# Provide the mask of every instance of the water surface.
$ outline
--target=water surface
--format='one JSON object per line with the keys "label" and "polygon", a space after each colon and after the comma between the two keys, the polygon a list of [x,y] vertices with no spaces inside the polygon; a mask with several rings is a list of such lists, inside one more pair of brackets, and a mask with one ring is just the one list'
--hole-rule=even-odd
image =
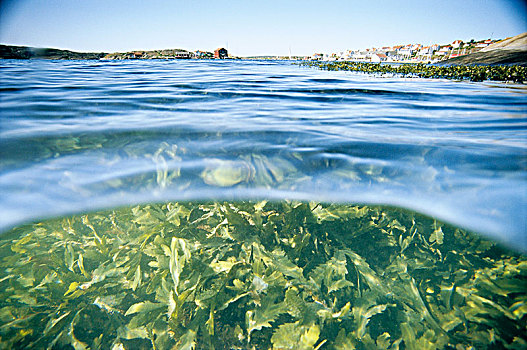
{"label": "water surface", "polygon": [[521,85],[380,77],[356,73],[320,71],[279,62],[237,61],[3,61],[0,75],[0,348],[106,349],[396,349],[523,348],[527,346],[526,252],[527,182],[526,87]]}
{"label": "water surface", "polygon": [[206,199],[297,199],[336,202],[386,204],[410,208],[526,249],[527,185],[526,89],[524,85],[378,77],[357,73],[320,71],[279,62],[239,61],[32,61],[2,60],[0,74],[0,194],[0,228],[5,229],[21,223],[46,217],[151,201]]}

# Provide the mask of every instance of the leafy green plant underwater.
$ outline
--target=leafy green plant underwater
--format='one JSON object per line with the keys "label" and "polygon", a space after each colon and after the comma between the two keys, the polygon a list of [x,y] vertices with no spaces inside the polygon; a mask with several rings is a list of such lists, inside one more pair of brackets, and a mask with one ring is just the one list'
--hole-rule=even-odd
{"label": "leafy green plant underwater", "polygon": [[1,237],[0,302],[0,335],[2,348],[105,349],[440,349],[496,348],[525,349],[527,345],[527,260],[482,238],[418,214],[394,208],[295,202],[175,203],[153,204],[51,220],[14,229]]}

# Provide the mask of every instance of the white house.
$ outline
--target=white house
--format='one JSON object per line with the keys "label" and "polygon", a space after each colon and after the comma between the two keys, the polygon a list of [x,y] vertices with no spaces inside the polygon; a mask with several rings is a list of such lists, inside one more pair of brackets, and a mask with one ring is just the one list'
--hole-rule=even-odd
{"label": "white house", "polygon": [[398,50],[398,54],[402,56],[411,56],[413,54],[413,50],[409,48],[403,48],[405,49]]}
{"label": "white house", "polygon": [[451,46],[455,49],[459,48],[463,43],[463,41],[461,40],[454,40],[456,41],[452,42]]}
{"label": "white house", "polygon": [[444,46],[440,47],[440,48],[436,54],[443,54],[450,53],[451,50],[452,52],[452,46],[448,45]]}
{"label": "white house", "polygon": [[339,59],[344,60],[348,60],[352,58],[352,53],[349,49],[348,51],[342,52],[340,54]]}
{"label": "white house", "polygon": [[355,52],[352,56],[352,60],[359,61],[365,61],[367,58],[366,54],[365,54],[361,52]]}
{"label": "white house", "polygon": [[387,60],[387,58],[386,54],[380,53],[375,53],[371,55],[370,60],[370,61],[374,63],[378,63],[383,62]]}

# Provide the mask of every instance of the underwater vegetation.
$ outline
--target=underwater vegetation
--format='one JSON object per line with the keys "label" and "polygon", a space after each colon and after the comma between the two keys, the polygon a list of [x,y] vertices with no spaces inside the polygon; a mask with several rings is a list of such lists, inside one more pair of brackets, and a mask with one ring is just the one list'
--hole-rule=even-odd
{"label": "underwater vegetation", "polygon": [[303,62],[301,65],[320,68],[326,70],[343,70],[370,73],[393,74],[398,74],[407,77],[434,78],[439,78],[461,80],[468,80],[478,82],[487,80],[498,81],[505,81],[521,83],[527,81],[527,67],[518,65],[504,66],[506,65],[489,66],[467,65],[429,65],[420,63],[416,64],[407,64],[395,65],[375,63],[353,62]]}
{"label": "underwater vegetation", "polygon": [[483,238],[419,214],[396,208],[288,201],[274,202],[248,202],[167,203],[143,205],[50,220],[18,227],[0,236],[0,347],[6,349],[393,349],[451,349],[492,348],[523,349],[527,348],[527,259]]}

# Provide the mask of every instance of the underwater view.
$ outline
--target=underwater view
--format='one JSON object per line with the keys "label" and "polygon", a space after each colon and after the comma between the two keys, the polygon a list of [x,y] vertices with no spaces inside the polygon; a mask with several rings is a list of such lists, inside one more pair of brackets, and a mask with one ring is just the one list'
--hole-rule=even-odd
{"label": "underwater view", "polygon": [[440,349],[494,348],[523,349],[527,346],[527,259],[476,235],[418,214],[397,208],[292,201],[272,202],[202,202],[151,204],[68,217],[20,227],[5,234],[0,242],[2,261],[0,271],[1,321],[0,332],[3,348],[110,349]]}
{"label": "underwater view", "polygon": [[0,74],[0,349],[446,349],[527,349],[527,87],[523,84],[372,75],[349,71],[328,71],[276,61],[86,61],[2,60]]}

